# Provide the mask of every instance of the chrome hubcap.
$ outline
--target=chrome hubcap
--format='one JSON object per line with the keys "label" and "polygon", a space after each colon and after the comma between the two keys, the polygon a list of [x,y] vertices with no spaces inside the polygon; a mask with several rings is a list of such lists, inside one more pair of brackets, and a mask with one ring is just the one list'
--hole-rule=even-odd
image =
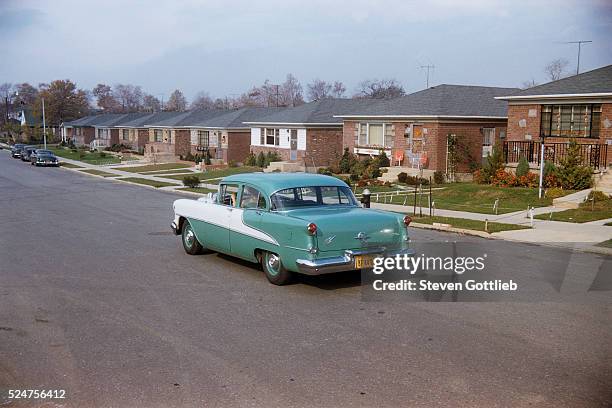
{"label": "chrome hubcap", "polygon": [[280,266],[280,258],[275,254],[269,254],[268,256],[267,263],[268,269],[270,273],[274,275],[278,274]]}
{"label": "chrome hubcap", "polygon": [[185,243],[188,247],[191,247],[193,244],[195,239],[195,235],[191,229],[192,228],[187,227],[186,231],[184,235],[184,239]]}

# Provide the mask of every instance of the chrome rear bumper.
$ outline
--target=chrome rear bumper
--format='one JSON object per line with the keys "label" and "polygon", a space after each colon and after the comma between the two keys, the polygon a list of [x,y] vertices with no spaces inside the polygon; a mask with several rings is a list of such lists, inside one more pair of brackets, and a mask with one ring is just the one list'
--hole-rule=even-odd
{"label": "chrome rear bumper", "polygon": [[347,250],[343,256],[323,258],[313,260],[297,259],[296,262],[299,272],[308,275],[317,275],[355,270],[354,263],[354,257],[358,255],[375,255],[379,257],[394,257],[397,255],[414,255],[414,250],[409,248],[397,251],[387,252],[378,248],[379,249],[357,250]]}

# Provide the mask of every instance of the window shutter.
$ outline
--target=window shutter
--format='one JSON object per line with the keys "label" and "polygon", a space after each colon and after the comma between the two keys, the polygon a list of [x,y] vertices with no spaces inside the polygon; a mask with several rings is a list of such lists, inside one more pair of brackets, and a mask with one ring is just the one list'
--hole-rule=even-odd
{"label": "window shutter", "polygon": [[298,129],[297,132],[298,139],[297,142],[297,146],[298,150],[302,150],[302,151],[306,150],[306,138],[307,134],[306,133],[306,129]]}
{"label": "window shutter", "polygon": [[193,129],[190,131],[191,141],[191,145],[198,145],[198,131]]}
{"label": "window shutter", "polygon": [[258,146],[260,143],[260,139],[261,129],[259,128],[251,128],[251,146]]}

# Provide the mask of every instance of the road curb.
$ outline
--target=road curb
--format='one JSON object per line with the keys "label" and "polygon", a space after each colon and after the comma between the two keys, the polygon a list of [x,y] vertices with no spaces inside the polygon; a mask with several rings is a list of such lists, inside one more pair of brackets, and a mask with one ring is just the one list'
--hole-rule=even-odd
{"label": "road curb", "polygon": [[487,232],[467,229],[451,227],[439,227],[428,224],[423,224],[414,222],[409,225],[416,228],[433,230],[447,232],[451,232],[459,234],[466,235],[478,236],[483,238],[492,239],[500,239],[500,238],[493,236]]}

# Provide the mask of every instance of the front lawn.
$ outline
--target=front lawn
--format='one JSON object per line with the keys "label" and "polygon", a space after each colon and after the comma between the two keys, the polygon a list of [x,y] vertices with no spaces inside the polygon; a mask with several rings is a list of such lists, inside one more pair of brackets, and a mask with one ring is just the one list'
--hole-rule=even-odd
{"label": "front lawn", "polygon": [[[485,231],[485,222],[483,221],[459,218],[444,217],[438,216],[432,217],[412,218],[415,223],[427,224],[431,225],[435,222],[437,223],[450,224],[452,227],[480,231]],[[488,222],[487,231],[489,233],[512,230],[528,229],[531,227],[520,225],[492,222]]]}
{"label": "front lawn", "polygon": [[[260,172],[263,170],[259,167],[245,166],[240,167],[231,167],[220,169],[210,170],[206,172],[201,172],[193,173],[193,175],[197,176],[201,181],[213,179],[226,177],[231,175],[238,174],[256,172]],[[182,175],[178,175],[174,176],[167,176],[166,178],[182,181],[184,176]]]}
{"label": "front lawn", "polygon": [[[552,199],[548,198],[538,199],[538,188],[502,187],[472,183],[451,183],[432,186],[432,198],[437,209],[443,209],[491,214],[495,213],[493,207],[495,200],[499,198],[499,206],[498,213],[501,214],[525,210],[529,207],[542,207],[552,205]],[[403,204],[405,199],[407,207],[414,206],[414,195],[409,195],[407,199],[405,195],[395,196],[387,203]],[[417,196],[417,206],[428,207],[429,186],[424,186],[422,197]]]}
{"label": "front lawn", "polygon": [[180,163],[165,163],[161,164],[156,164],[139,166],[127,167],[117,167],[113,169],[129,172],[138,173],[158,171],[164,170],[181,169],[187,168],[192,166],[190,164]]}
{"label": "front lawn", "polygon": [[80,170],[81,172],[104,177],[119,177],[119,175],[102,171],[101,170],[93,169],[86,169],[84,170]]}
{"label": "front lawn", "polygon": [[136,177],[128,177],[126,178],[119,178],[115,180],[117,180],[146,185],[152,186],[156,188],[171,186],[174,186],[175,184],[164,182],[152,180]]}
{"label": "front lawn", "polygon": [[108,153],[95,151],[91,152],[87,150],[77,149],[73,150],[68,148],[60,147],[49,147],[48,150],[51,150],[56,156],[74,160],[76,160],[91,164],[100,165],[121,163],[121,160],[117,157]]}
{"label": "front lawn", "polygon": [[193,188],[186,187],[184,188],[179,188],[176,190],[186,191],[203,194],[213,193],[217,193],[217,190],[210,189],[206,188],[199,187]]}
{"label": "front lawn", "polygon": [[[591,203],[581,203],[578,209],[570,209],[563,211],[552,213],[552,219],[549,214],[545,214],[537,215],[535,218],[539,219],[557,221],[577,223],[581,223],[605,219],[612,218],[612,199],[608,199],[608,200],[596,202],[593,208]],[[604,225],[609,225],[609,223]]]}
{"label": "front lawn", "polygon": [[609,240],[601,242],[596,245],[597,246],[608,248],[612,248],[612,239]]}
{"label": "front lawn", "polygon": [[193,173],[191,170],[187,169],[178,169],[174,170],[169,170],[155,171],[139,172],[139,174],[148,175],[170,175],[185,174],[189,174]]}

